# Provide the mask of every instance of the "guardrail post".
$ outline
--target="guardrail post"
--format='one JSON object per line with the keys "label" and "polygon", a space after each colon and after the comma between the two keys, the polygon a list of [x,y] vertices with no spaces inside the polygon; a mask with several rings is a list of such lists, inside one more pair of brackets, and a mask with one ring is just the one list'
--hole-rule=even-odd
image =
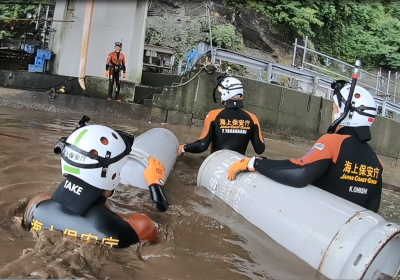
{"label": "guardrail post", "polygon": [[304,63],[306,58],[307,49],[308,45],[308,36],[306,36],[305,41],[304,51],[303,53],[302,64],[301,68],[303,71],[304,67]]}
{"label": "guardrail post", "polygon": [[387,100],[385,100],[387,99],[383,100],[382,107],[382,116],[385,117],[386,116],[386,112],[387,108],[386,109],[387,105]]}
{"label": "guardrail post", "polygon": [[292,62],[292,67],[295,67],[295,62],[297,50],[297,37],[295,40],[294,48],[294,52]]}
{"label": "guardrail post", "polygon": [[381,75],[380,70],[377,72],[376,86],[375,90],[376,90],[375,94],[378,95],[379,93],[379,89],[380,75]]}
{"label": "guardrail post", "polygon": [[328,89],[327,94],[327,99],[330,100],[331,100],[332,94],[332,89]]}
{"label": "guardrail post", "polygon": [[389,95],[389,92],[391,80],[390,81],[391,77],[391,71],[388,71],[387,86],[386,94]]}
{"label": "guardrail post", "polygon": [[268,72],[267,83],[271,83],[272,75],[272,63],[269,63],[268,66]]}

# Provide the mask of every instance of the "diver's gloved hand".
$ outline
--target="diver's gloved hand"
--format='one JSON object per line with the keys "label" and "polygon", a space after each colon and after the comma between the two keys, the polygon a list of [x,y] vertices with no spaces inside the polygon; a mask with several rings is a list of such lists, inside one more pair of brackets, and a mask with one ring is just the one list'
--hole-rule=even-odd
{"label": "diver's gloved hand", "polygon": [[185,152],[184,147],[185,149],[185,145],[180,145],[179,148],[178,156],[180,156],[184,154]]}
{"label": "diver's gloved hand", "polygon": [[144,176],[149,187],[152,199],[156,204],[157,209],[161,212],[166,211],[169,205],[163,189],[165,176],[165,169],[162,163],[157,160],[151,155],[149,158],[149,164],[144,172]]}
{"label": "diver's gloved hand", "polygon": [[152,156],[150,156],[149,159],[149,163],[147,168],[146,168],[144,172],[144,176],[148,185],[151,186],[149,185],[157,184],[162,186],[164,185],[165,169],[162,163],[157,160]]}
{"label": "diver's gloved hand", "polygon": [[228,179],[231,181],[235,179],[238,172],[247,171],[254,172],[255,170],[254,166],[255,160],[257,158],[253,157],[251,158],[247,158],[240,160],[237,161],[233,164],[232,165],[228,171]]}
{"label": "diver's gloved hand", "polygon": [[108,69],[105,73],[105,76],[108,77],[109,77],[109,73]]}
{"label": "diver's gloved hand", "polygon": [[164,189],[163,186],[154,184],[149,186],[151,196],[152,200],[156,205],[157,210],[161,212],[165,212],[168,208],[169,207],[169,203],[165,195]]}

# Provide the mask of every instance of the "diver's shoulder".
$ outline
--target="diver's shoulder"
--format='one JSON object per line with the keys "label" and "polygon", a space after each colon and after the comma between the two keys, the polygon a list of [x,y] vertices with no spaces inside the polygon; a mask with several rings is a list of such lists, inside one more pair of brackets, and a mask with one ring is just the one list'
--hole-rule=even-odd
{"label": "diver's shoulder", "polygon": [[323,135],[315,142],[316,144],[320,143],[326,145],[341,145],[343,141],[350,137],[350,135],[344,135],[333,133],[335,134],[328,134],[328,133]]}
{"label": "diver's shoulder", "polygon": [[216,109],[209,111],[206,117],[206,118],[210,118],[210,117],[214,119],[216,117],[225,109],[223,108],[221,109]]}

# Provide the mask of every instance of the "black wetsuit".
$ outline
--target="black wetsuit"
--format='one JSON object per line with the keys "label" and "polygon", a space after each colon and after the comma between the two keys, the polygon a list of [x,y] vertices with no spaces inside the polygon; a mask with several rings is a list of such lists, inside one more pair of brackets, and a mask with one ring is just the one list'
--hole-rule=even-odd
{"label": "black wetsuit", "polygon": [[108,56],[106,66],[106,70],[109,71],[109,80],[108,97],[112,99],[113,86],[115,81],[116,86],[115,95],[115,99],[118,100],[119,98],[120,89],[121,85],[120,76],[120,71],[126,72],[125,60],[125,56],[123,53],[119,52],[111,52]]}
{"label": "black wetsuit", "polygon": [[304,187],[311,184],[372,211],[378,212],[380,204],[382,189],[382,179],[383,165],[376,154],[367,142],[371,139],[371,136],[369,127],[361,127],[355,128],[347,127],[343,127],[335,134],[328,134],[324,135],[316,142],[311,150],[303,157],[299,159],[283,160],[272,160],[264,158],[255,160],[255,169],[262,174],[280,183],[295,187]]}
{"label": "black wetsuit", "polygon": [[[94,193],[102,193],[102,190],[97,189],[72,176],[68,176],[66,180],[62,182],[53,195],[51,199],[43,200],[31,209],[25,224],[30,224],[29,229],[35,222],[40,224],[41,229],[49,230],[53,229],[62,231],[66,235],[75,236],[84,240],[96,240],[109,245],[114,242],[112,247],[123,248],[135,244],[139,242],[139,236],[129,223],[124,220],[117,214],[112,211],[105,205],[106,199],[103,195],[95,196]],[[95,197],[95,201],[92,201],[91,197]]]}
{"label": "black wetsuit", "polygon": [[246,152],[249,141],[251,141],[254,149],[257,154],[262,154],[265,149],[265,145],[261,131],[260,125],[257,117],[253,114],[245,110],[241,107],[231,106],[228,101],[226,107],[227,108],[214,110],[209,112],[204,121],[204,125],[202,133],[198,140],[190,144],[185,145],[184,151],[190,153],[201,153],[207,150],[211,143],[211,153],[224,149],[232,150],[244,155]]}

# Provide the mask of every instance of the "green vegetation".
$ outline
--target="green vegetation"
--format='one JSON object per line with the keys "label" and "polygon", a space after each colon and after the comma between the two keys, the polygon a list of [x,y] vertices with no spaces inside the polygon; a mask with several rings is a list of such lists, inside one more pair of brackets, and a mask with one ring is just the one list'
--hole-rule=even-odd
{"label": "green vegetation", "polygon": [[[19,19],[26,19],[28,13],[32,14],[37,14],[38,10],[38,3],[42,3],[44,4],[49,1],[33,0],[25,0],[19,2],[23,2],[28,3],[23,5],[7,4],[0,4],[0,38],[12,38],[19,38],[25,31],[30,24],[34,24],[31,22],[25,21],[5,20],[1,20],[6,18]],[[7,1],[2,1],[3,3],[7,3]]]}
{"label": "green vegetation", "polygon": [[[185,17],[178,25],[175,17],[165,15],[162,17],[153,17],[147,21],[145,43],[151,45],[171,47],[176,50],[176,58],[175,63],[176,65],[189,49],[197,49],[198,42],[204,42],[209,43],[209,32],[208,17]],[[243,50],[244,46],[242,39],[233,25],[214,18],[211,23],[212,27],[212,35],[213,45],[224,48],[237,51]]]}
{"label": "green vegetation", "polygon": [[[225,24],[215,25],[212,30],[212,35],[213,45],[215,45],[219,47],[232,50],[237,51],[243,50],[244,45],[242,40],[237,34],[236,27],[231,24],[227,23],[229,24]],[[209,40],[206,41],[209,43]]]}
{"label": "green vegetation", "polygon": [[346,1],[334,0],[317,1],[313,0],[296,1],[286,0],[269,0],[259,1],[237,0],[224,0],[227,5],[238,11],[246,7],[251,7],[261,14],[265,20],[276,27],[288,40],[292,41],[294,37],[302,38],[309,36],[317,50],[353,64],[356,58],[361,58],[364,68],[372,68],[378,65],[395,69],[400,68],[400,1],[369,0],[361,1],[350,0]]}

